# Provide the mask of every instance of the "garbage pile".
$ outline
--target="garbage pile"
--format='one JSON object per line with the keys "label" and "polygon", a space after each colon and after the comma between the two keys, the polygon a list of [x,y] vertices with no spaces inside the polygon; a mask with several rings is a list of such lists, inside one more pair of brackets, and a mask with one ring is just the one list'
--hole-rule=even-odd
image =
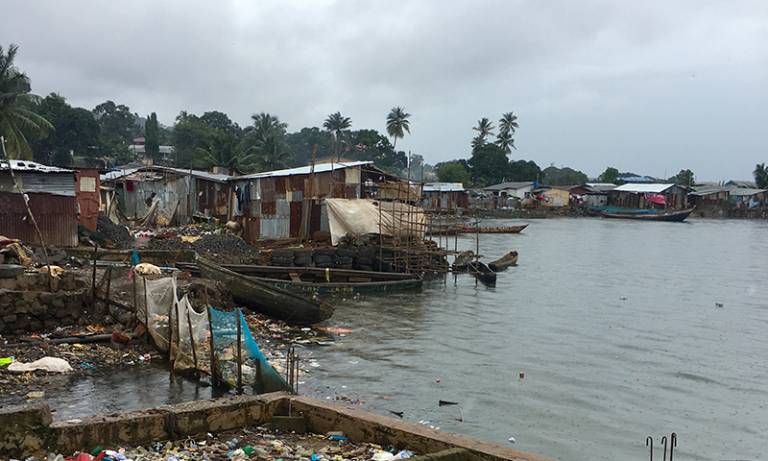
{"label": "garbage pile", "polygon": [[394,461],[413,457],[414,453],[408,450],[384,449],[378,445],[367,443],[354,443],[341,433],[330,433],[325,435],[313,434],[277,433],[262,427],[216,434],[209,433],[205,435],[181,440],[164,442],[158,441],[145,446],[104,448],[100,447],[86,448],[82,451],[71,456],[51,454],[47,457],[48,461],[170,461],[197,460],[223,460],[244,461],[250,459],[263,461],[280,460],[325,461],[349,461],[353,460]]}

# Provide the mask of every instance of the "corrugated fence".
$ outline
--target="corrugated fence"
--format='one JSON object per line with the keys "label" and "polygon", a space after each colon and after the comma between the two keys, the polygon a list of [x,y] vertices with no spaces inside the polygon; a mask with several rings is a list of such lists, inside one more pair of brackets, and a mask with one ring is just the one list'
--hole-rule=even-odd
{"label": "corrugated fence", "polygon": [[[30,207],[35,217],[46,244],[56,246],[78,246],[77,228],[76,197],[72,197],[41,193],[28,193]],[[0,235],[21,240],[26,243],[40,243],[32,222],[29,218],[21,196],[16,193],[0,192]]]}

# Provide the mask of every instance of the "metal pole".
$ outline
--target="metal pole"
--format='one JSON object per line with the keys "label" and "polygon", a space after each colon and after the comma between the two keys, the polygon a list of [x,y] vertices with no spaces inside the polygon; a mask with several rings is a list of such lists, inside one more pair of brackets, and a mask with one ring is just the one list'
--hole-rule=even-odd
{"label": "metal pole", "polygon": [[237,325],[236,329],[237,333],[237,393],[242,395],[242,337],[242,328],[241,324],[242,320],[242,313],[239,307],[237,310]]}

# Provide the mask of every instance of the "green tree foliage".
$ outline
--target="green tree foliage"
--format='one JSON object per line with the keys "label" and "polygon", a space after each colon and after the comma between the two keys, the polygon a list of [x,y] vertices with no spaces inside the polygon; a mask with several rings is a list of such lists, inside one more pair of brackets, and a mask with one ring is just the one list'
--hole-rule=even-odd
{"label": "green tree foliage", "polygon": [[147,156],[155,160],[160,159],[160,153],[159,149],[160,143],[160,129],[156,114],[155,112],[152,112],[145,122],[145,151]]}
{"label": "green tree foliage", "polygon": [[15,66],[14,62],[18,49],[17,45],[11,44],[6,52],[0,45],[0,135],[5,138],[5,148],[10,158],[31,159],[33,155],[30,142],[43,137],[53,128],[52,124],[33,110],[39,98],[31,94],[31,87],[29,78]]}
{"label": "green tree foliage", "polygon": [[534,161],[517,160],[510,162],[508,172],[506,178],[509,181],[535,181],[540,179],[541,171],[540,167]]}
{"label": "green tree foliage", "polygon": [[617,184],[621,182],[619,178],[620,173],[617,168],[611,167],[607,167],[605,171],[598,177],[598,181],[604,183],[610,183]]}
{"label": "green tree foliage", "polygon": [[568,167],[560,168],[551,166],[542,170],[541,183],[553,186],[575,185],[587,183],[588,179],[587,175],[580,171]]}
{"label": "green tree foliage", "polygon": [[64,98],[57,94],[52,93],[39,100],[35,107],[35,111],[40,115],[50,121],[54,129],[46,136],[33,142],[31,146],[34,154],[34,159],[41,163],[62,166],[72,166],[72,157],[71,153],[92,160],[98,155],[99,127],[91,112],[82,108],[74,108],[69,105]]}
{"label": "green tree foliage", "polygon": [[492,123],[486,116],[478,120],[477,126],[471,128],[478,133],[473,139],[471,144],[473,151],[478,148],[485,146],[487,137],[493,134],[493,131],[495,128]]}
{"label": "green tree foliage", "polygon": [[680,185],[688,186],[689,187],[693,185],[695,180],[695,176],[693,172],[689,169],[680,170],[678,174],[670,178],[670,182]]}
{"label": "green tree foliage", "polygon": [[266,171],[285,168],[291,163],[291,154],[286,139],[287,124],[280,121],[276,116],[264,112],[252,115],[253,125],[247,128],[239,149],[245,154],[244,159],[253,159],[255,168],[261,171]]}
{"label": "green tree foliage", "polygon": [[756,165],[756,167],[753,173],[754,175],[756,186],[759,188],[764,189],[768,188],[768,166],[766,166],[764,162]]}
{"label": "green tree foliage", "polygon": [[206,112],[200,116],[182,111],[176,118],[176,122],[173,130],[172,141],[174,146],[177,166],[184,168],[192,166],[207,168],[211,166],[230,166],[247,167],[252,159],[238,148],[242,137],[242,130],[236,123],[232,122],[226,114],[216,111]]}
{"label": "green tree foliage", "polygon": [[225,131],[220,129],[210,129],[201,146],[196,147],[196,154],[192,166],[199,168],[209,168],[213,166],[218,166],[247,171],[254,163],[253,157],[238,149],[236,138]]}
{"label": "green tree foliage", "polygon": [[519,125],[517,120],[518,118],[512,111],[507,113],[504,113],[499,121],[499,132],[497,136],[496,144],[507,154],[511,153],[511,149],[516,149],[514,142],[514,135]]}
{"label": "green tree foliage", "polygon": [[465,163],[460,161],[452,161],[441,163],[435,166],[437,177],[440,182],[455,182],[464,184],[468,184],[470,181],[470,174],[466,167]]}
{"label": "green tree foliage", "polygon": [[388,138],[380,133],[376,130],[367,129],[348,132],[349,146],[344,155],[356,160],[367,161],[372,161],[380,168],[390,173],[400,175],[404,175],[408,165],[408,159],[406,154],[401,151],[395,151]]}
{"label": "green tree foliage", "polygon": [[294,162],[299,165],[305,165],[310,163],[314,146],[317,146],[316,158],[323,158],[334,154],[334,139],[332,134],[317,127],[306,127],[297,132],[286,134],[286,140],[287,148],[292,154]]}
{"label": "green tree foliage", "polygon": [[386,128],[387,132],[393,139],[393,150],[396,150],[396,145],[398,138],[403,139],[406,132],[410,135],[410,123],[409,119],[411,114],[407,113],[403,107],[398,106],[391,109],[386,119]]}
{"label": "green tree foliage", "polygon": [[328,131],[334,135],[334,149],[338,159],[340,159],[340,149],[343,135],[345,131],[350,128],[352,122],[350,118],[342,116],[341,112],[337,112],[329,115],[323,123],[323,127]]}
{"label": "green tree foliage", "polygon": [[499,183],[505,179],[509,171],[509,162],[506,154],[498,145],[491,143],[487,143],[475,148],[469,161],[471,169],[471,176],[474,183],[483,186]]}
{"label": "green tree foliage", "polygon": [[93,108],[92,112],[100,128],[99,143],[105,155],[125,158],[128,154],[128,146],[133,143],[133,138],[141,133],[137,126],[138,115],[131,112],[129,107],[121,104],[117,104],[109,100]]}

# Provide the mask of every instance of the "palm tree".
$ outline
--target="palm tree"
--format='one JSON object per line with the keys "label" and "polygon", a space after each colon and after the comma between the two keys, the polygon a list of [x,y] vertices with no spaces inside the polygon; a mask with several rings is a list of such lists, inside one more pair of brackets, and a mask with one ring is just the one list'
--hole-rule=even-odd
{"label": "palm tree", "polygon": [[487,136],[492,135],[495,127],[493,125],[487,117],[482,117],[478,122],[477,126],[472,128],[473,130],[478,132],[478,135],[473,139],[472,144],[473,149],[481,146],[485,144]]}
{"label": "palm tree", "polygon": [[323,123],[323,127],[328,131],[334,135],[334,149],[338,159],[340,162],[339,142],[344,131],[345,130],[351,127],[351,119],[348,117],[343,117],[340,111],[329,115]]}
{"label": "palm tree", "polygon": [[251,117],[253,121],[253,131],[258,138],[266,138],[270,132],[275,131],[282,133],[284,133],[287,128],[287,123],[280,122],[279,117],[263,112],[258,114],[253,114]]}
{"label": "palm tree", "polygon": [[510,153],[512,148],[516,149],[514,142],[514,135],[519,125],[517,121],[517,117],[513,112],[503,113],[501,120],[499,120],[499,131],[496,143],[505,153]]}
{"label": "palm tree", "polygon": [[17,45],[11,44],[6,53],[0,45],[0,135],[5,138],[7,155],[12,158],[31,159],[32,153],[29,145],[30,137],[44,137],[53,126],[43,117],[35,113],[32,109],[38,98],[28,92],[31,90],[29,78],[14,66],[14,62],[18,49]]}
{"label": "palm tree", "polygon": [[768,188],[768,168],[765,163],[761,163],[756,165],[756,167],[753,173],[754,175],[756,186],[759,188]]}
{"label": "palm tree", "polygon": [[202,146],[196,148],[197,155],[200,160],[206,167],[211,166],[219,166],[240,169],[246,169],[255,161],[255,156],[250,152],[245,152],[236,146],[235,139],[220,130],[216,130],[209,138],[204,141]]}
{"label": "palm tree", "polygon": [[282,137],[273,132],[265,138],[261,140],[252,148],[251,152],[256,164],[260,171],[269,171],[281,169],[287,167],[290,161],[291,155]]}
{"label": "palm tree", "polygon": [[398,138],[404,138],[404,134],[406,133],[410,134],[410,121],[408,120],[411,114],[407,113],[403,107],[398,106],[391,109],[391,110],[387,116],[386,123],[386,128],[388,133],[393,139],[393,150],[396,150],[396,143]]}

